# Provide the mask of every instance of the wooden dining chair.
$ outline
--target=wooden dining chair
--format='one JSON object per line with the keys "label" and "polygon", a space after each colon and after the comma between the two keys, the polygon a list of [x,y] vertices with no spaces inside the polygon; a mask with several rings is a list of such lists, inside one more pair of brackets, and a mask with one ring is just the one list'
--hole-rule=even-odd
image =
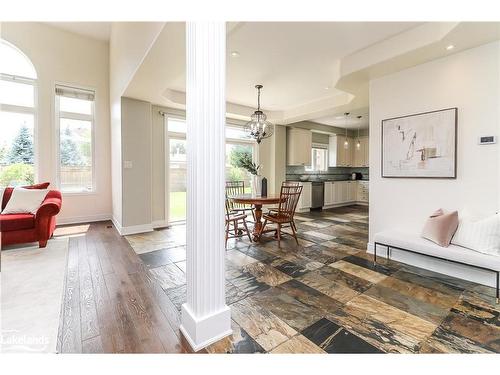
{"label": "wooden dining chair", "polygon": [[276,234],[275,236],[278,241],[278,247],[280,247],[281,237],[282,233],[281,231],[283,227],[289,226],[296,241],[297,245],[299,245],[298,239],[296,234],[297,230],[294,220],[294,215],[300,196],[302,190],[302,186],[295,185],[295,186],[282,185],[280,195],[280,201],[278,210],[263,215],[264,222],[259,233],[259,239],[262,234],[268,221],[277,225]]}
{"label": "wooden dining chair", "polygon": [[[300,184],[300,182],[294,181],[283,181],[281,186],[299,186]],[[278,207],[269,207],[268,209],[268,213],[275,212],[279,211],[278,210]]]}
{"label": "wooden dining chair", "polygon": [[[226,181],[225,189],[226,191],[226,196],[228,197],[245,194],[245,188],[244,181]],[[251,205],[236,203],[230,201],[230,208],[232,212],[238,213],[242,213],[244,214],[251,213],[251,214],[255,222],[255,218],[254,209]]]}
{"label": "wooden dining chair", "polygon": [[[245,232],[251,242],[250,232],[247,226],[246,220],[247,216],[245,213],[237,212],[233,211],[231,206],[231,201],[226,194],[225,205],[225,240],[226,248],[227,246],[227,240],[230,238],[238,238],[243,236],[243,232]],[[234,235],[230,235],[232,229],[234,230]],[[242,227],[238,226],[241,221]],[[233,228],[231,228],[232,224]]]}

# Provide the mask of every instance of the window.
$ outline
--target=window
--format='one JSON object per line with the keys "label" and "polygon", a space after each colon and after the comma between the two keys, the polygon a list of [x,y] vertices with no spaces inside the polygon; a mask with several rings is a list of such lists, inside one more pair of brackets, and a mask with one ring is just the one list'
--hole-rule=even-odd
{"label": "window", "polygon": [[0,91],[0,186],[15,186],[35,183],[35,149],[36,91],[36,72],[30,60],[18,49],[4,40],[0,40]]}
{"label": "window", "polygon": [[256,162],[256,148],[255,143],[241,127],[233,125],[228,125],[226,128],[226,180],[231,181],[244,181],[246,192],[250,193],[252,190],[252,175],[241,166],[241,160],[247,159]]}
{"label": "window", "polygon": [[[186,156],[186,151],[189,146],[186,142],[186,121],[181,118],[166,116],[167,137],[166,141],[168,157],[167,172],[167,198],[168,203],[166,209],[168,213],[168,222],[174,222],[182,221],[186,219],[186,179],[187,173]],[[242,128],[236,125],[227,125],[226,130],[226,179],[231,180],[244,181],[246,190],[250,193],[252,185],[252,179],[250,173],[240,167],[238,161],[243,157],[249,158],[254,161],[256,160],[256,148],[255,144],[247,135]]]}
{"label": "window", "polygon": [[56,98],[56,123],[58,130],[58,183],[62,192],[69,193],[76,193],[91,192],[95,190],[94,181],[93,129],[94,125],[94,105],[95,95],[94,91],[61,85],[57,85],[55,90]]}
{"label": "window", "polygon": [[306,166],[305,171],[328,171],[328,146],[321,144],[313,144],[311,152],[311,159],[312,161],[311,166]]}

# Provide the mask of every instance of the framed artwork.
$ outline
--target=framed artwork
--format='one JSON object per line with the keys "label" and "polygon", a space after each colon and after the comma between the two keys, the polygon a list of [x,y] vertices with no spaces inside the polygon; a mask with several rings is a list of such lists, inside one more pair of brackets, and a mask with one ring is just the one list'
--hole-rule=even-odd
{"label": "framed artwork", "polygon": [[457,166],[456,162],[457,146],[457,108],[445,109],[399,117],[382,120],[382,177],[389,178],[456,178]]}

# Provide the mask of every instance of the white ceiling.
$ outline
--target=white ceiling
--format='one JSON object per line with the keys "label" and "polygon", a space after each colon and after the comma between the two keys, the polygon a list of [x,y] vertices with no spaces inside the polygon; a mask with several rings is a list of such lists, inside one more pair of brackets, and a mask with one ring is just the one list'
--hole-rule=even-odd
{"label": "white ceiling", "polygon": [[110,37],[111,29],[111,22],[47,22],[49,25],[71,32],[84,36],[103,41],[109,41]]}
{"label": "white ceiling", "polygon": [[[262,105],[266,110],[280,111],[339,94],[333,86],[338,78],[338,65],[341,58],[361,49],[418,25],[414,22],[407,23],[403,22],[244,22],[228,24],[227,57],[227,98],[229,102],[247,106],[255,106],[256,102],[255,84],[263,84],[262,97]],[[185,67],[183,25],[178,23],[176,29],[164,30],[171,35],[165,36],[167,48],[157,43],[158,47],[164,50],[162,55],[155,53],[155,65],[173,65]],[[183,68],[178,76],[165,77],[165,82],[169,82],[168,90],[185,91],[185,72]],[[231,52],[238,52],[238,57],[232,57]],[[180,49],[172,49],[173,44]],[[176,62],[172,62],[172,58],[176,58]],[[177,43],[174,38],[180,39]]]}
{"label": "white ceiling", "polygon": [[338,78],[338,68],[340,59],[356,51],[413,27],[418,23],[390,22],[250,22],[239,24],[228,36],[227,48],[229,54],[233,51],[239,51],[239,57],[231,57],[227,67],[227,93],[229,101],[244,105],[254,105],[256,100],[254,85],[258,83],[264,85],[262,96],[263,106],[270,110],[285,110],[340,93],[333,86]]}
{"label": "white ceiling", "polygon": [[[321,124],[327,125],[350,129],[364,129],[369,127],[369,112],[368,108],[363,108],[349,111],[349,115],[345,117],[344,113],[338,113],[328,116],[315,119],[312,121]],[[358,118],[359,115],[362,118]]]}
{"label": "white ceiling", "polygon": [[[255,84],[263,84],[262,99],[262,107],[267,111],[278,112],[320,101],[332,102],[332,106],[339,100],[344,100],[345,93],[333,88],[340,75],[339,63],[342,58],[354,52],[410,29],[421,24],[414,22],[242,22],[228,23],[227,56],[227,101],[232,104],[249,107],[248,111],[256,105],[256,95]],[[185,29],[183,23],[167,23],[141,65],[126,91],[124,95],[168,106],[183,105],[172,100],[172,96],[180,97],[185,90]],[[339,121],[330,118],[322,118],[316,122],[328,124]],[[230,56],[233,51],[239,52],[237,57]]]}

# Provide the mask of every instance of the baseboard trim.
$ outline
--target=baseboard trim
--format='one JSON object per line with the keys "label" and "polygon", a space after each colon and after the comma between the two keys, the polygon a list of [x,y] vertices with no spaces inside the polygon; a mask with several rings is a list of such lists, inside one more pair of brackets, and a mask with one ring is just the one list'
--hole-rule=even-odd
{"label": "baseboard trim", "polygon": [[101,221],[112,220],[112,215],[110,214],[101,214],[99,215],[93,215],[85,216],[73,217],[57,219],[57,225],[79,224],[83,223],[96,222]]}
{"label": "baseboard trim", "polygon": [[196,317],[186,304],[186,303],[182,305],[182,311],[181,324],[179,328],[191,347],[195,352],[200,350],[232,334],[231,323],[231,315],[229,307],[225,306],[220,310],[208,316],[200,318]]}
{"label": "baseboard trim", "polygon": [[151,232],[154,230],[152,225],[150,224],[141,224],[143,225],[139,225],[124,227],[117,228],[118,231],[122,236],[135,234],[142,233]]}
{"label": "baseboard trim", "polygon": [[168,226],[170,224],[165,220],[156,220],[158,221],[153,221],[152,224],[153,229],[160,228],[164,228]]}

